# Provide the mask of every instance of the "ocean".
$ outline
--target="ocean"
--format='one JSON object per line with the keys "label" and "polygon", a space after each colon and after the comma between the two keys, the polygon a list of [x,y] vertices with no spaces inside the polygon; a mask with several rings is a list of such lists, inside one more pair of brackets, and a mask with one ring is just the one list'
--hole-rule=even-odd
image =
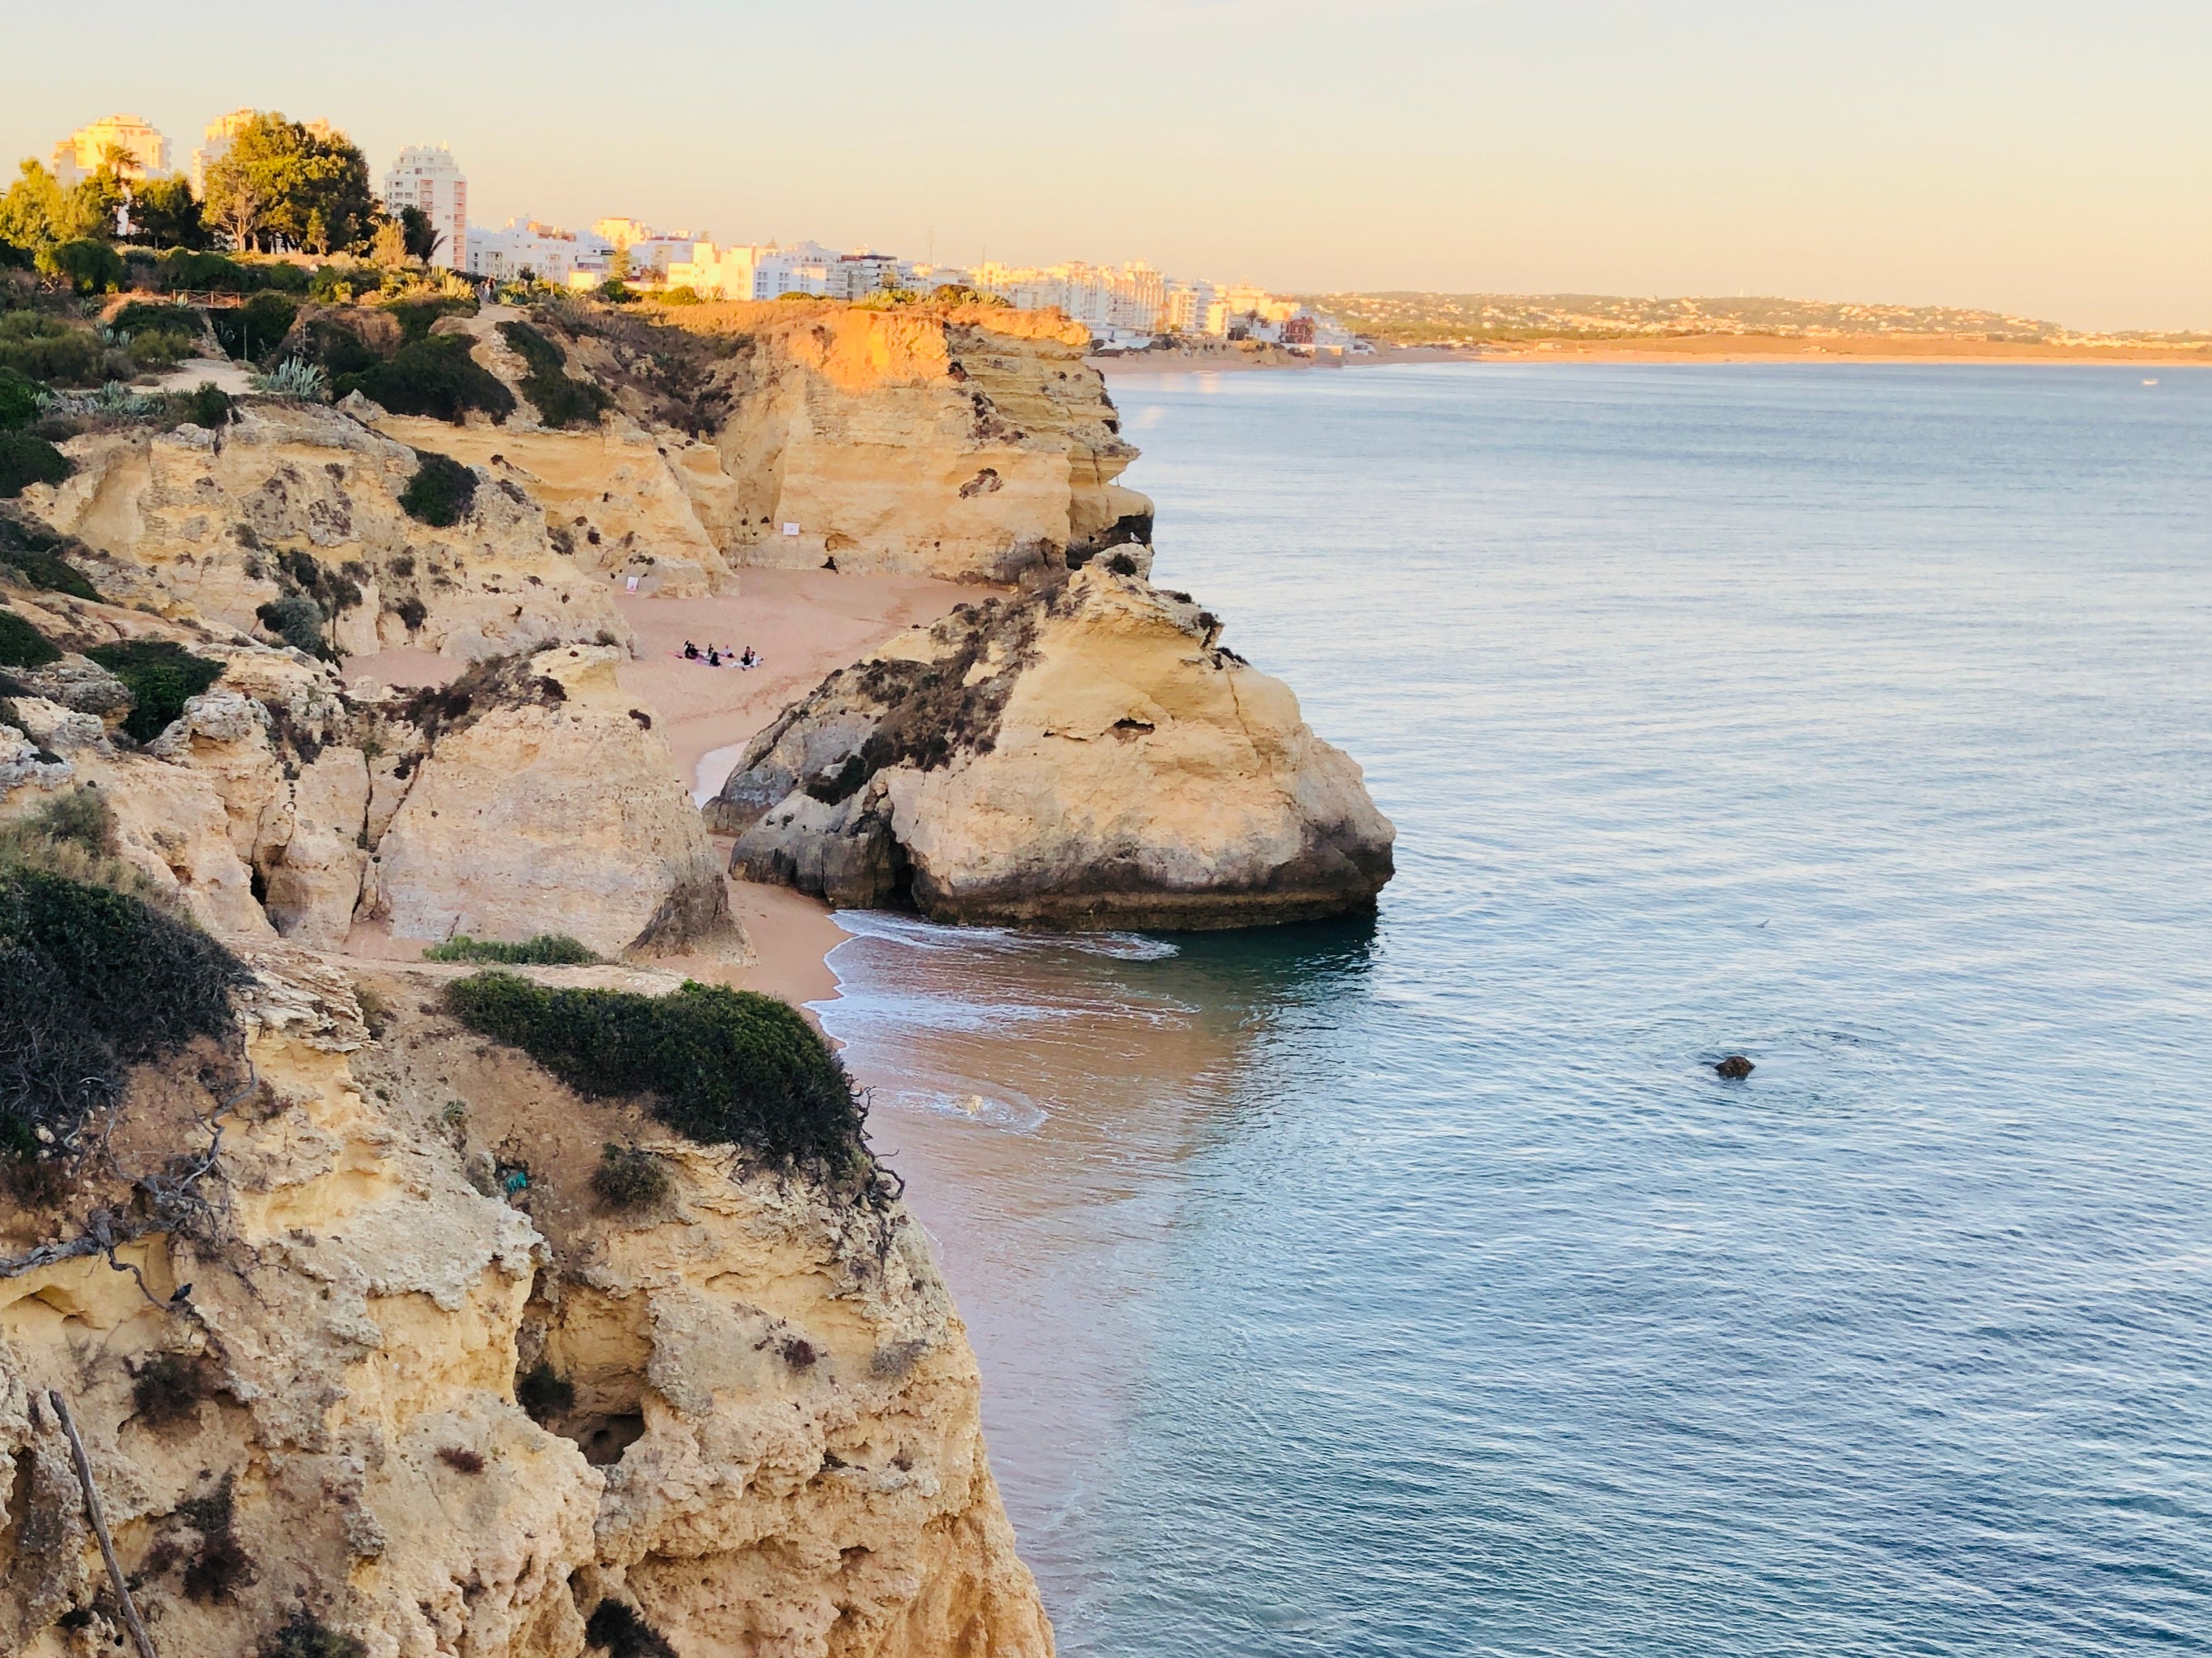
{"label": "ocean", "polygon": [[[935,1237],[981,1361],[993,1461],[1066,1655],[1136,1658],[1527,1655],[2123,1654],[2212,1649],[2212,373],[2079,367],[1510,364],[1127,379],[1114,387],[1159,513],[1157,579],[1229,617],[1227,643],[1296,689],[1310,724],[1356,757],[1398,832],[1398,875],[1373,920],[1219,935],[1043,939],[865,914],[833,957],[842,995],[819,1010],[877,1099],[872,1127]],[[1740,1050],[1758,1069],[1730,1084],[1711,1064]]]}

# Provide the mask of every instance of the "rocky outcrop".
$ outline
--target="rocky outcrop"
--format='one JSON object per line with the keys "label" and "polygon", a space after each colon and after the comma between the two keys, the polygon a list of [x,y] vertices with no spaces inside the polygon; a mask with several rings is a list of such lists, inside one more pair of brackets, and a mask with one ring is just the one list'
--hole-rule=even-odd
{"label": "rocky outcrop", "polygon": [[544,509],[513,478],[483,477],[458,521],[442,529],[409,516],[399,502],[421,464],[414,451],[331,408],[259,402],[241,405],[234,422],[212,431],[194,426],[82,436],[64,446],[77,470],[64,483],[27,490],[25,501],[59,531],[80,538],[99,560],[93,574],[106,596],[173,617],[193,616],[252,630],[261,607],[291,595],[312,598],[330,620],[329,639],[347,655],[406,645],[467,661],[558,641],[629,639],[603,580],[577,568],[550,536]]}
{"label": "rocky outcrop", "polygon": [[686,476],[716,467],[716,451],[671,431],[651,432],[621,418],[590,432],[526,431],[485,423],[456,426],[444,422],[380,416],[374,422],[376,429],[416,448],[439,452],[483,471],[487,477],[520,488],[544,509],[547,537],[581,569],[605,584],[638,578],[641,592],[671,598],[736,593],[739,580],[700,519]]}
{"label": "rocky outcrop", "polygon": [[[975,1362],[919,1230],[881,1188],[838,1193],[763,1172],[735,1151],[669,1139],[630,1105],[579,1099],[510,1050],[446,1041],[419,977],[380,981],[374,1038],[349,985],[310,957],[277,950],[255,956],[238,1050],[137,1073],[120,1113],[116,1152],[155,1168],[206,1164],[193,1228],[131,1236],[112,1252],[26,1265],[32,1245],[80,1230],[82,1202],[0,1212],[0,1649],[33,1658],[82,1658],[125,1641],[46,1389],[63,1394],[82,1434],[121,1564],[162,1658],[234,1658],[263,1650],[284,1625],[357,1640],[369,1658],[582,1658],[586,1620],[610,1600],[687,1658],[739,1651],[781,1658],[1048,1658],[1052,1639],[983,1460]],[[638,1144],[668,1175],[668,1193],[643,1212],[597,1207],[585,1177],[605,1141]],[[516,1384],[543,1363],[574,1388],[566,1404],[541,1392],[525,1410]]]}
{"label": "rocky outcrop", "polygon": [[971,306],[872,310],[839,305],[782,302],[691,307],[668,313],[676,324],[730,343],[710,377],[726,412],[714,440],[720,467],[678,466],[702,520],[732,562],[813,566],[834,557],[840,569],[1000,578],[1127,543],[1150,544],[1152,503],[1115,482],[1134,457],[1099,374],[1082,361],[1088,331],[1057,315]]}
{"label": "rocky outcrop", "polygon": [[749,879],[781,881],[853,906],[910,902],[936,919],[1070,926],[1220,927],[1311,918],[1368,907],[1391,874],[1392,827],[1369,799],[1356,764],[1305,726],[1289,689],[1218,646],[1219,623],[1187,599],[1096,563],[1041,595],[973,605],[836,675],[759,734],[707,811],[712,827],[738,835],[732,868]]}
{"label": "rocky outcrop", "polygon": [[98,788],[113,812],[118,855],[141,872],[152,893],[223,938],[337,949],[358,919],[386,920],[398,936],[435,942],[458,931],[498,940],[568,932],[607,955],[702,950],[741,962],[750,946],[731,916],[720,864],[675,772],[665,739],[614,682],[621,650],[585,645],[482,662],[447,688],[405,694],[365,683],[347,693],[331,668],[292,650],[161,624],[112,606],[45,595],[13,603],[48,638],[85,649],[126,638],[167,638],[220,666],[221,677],[143,748],[112,733],[131,699],[114,676],[76,654],[31,672],[36,687],[76,699],[76,708],[41,696],[12,698],[17,727],[0,729],[0,820],[29,812],[58,787],[84,783]]}
{"label": "rocky outcrop", "polygon": [[373,823],[374,908],[403,937],[522,938],[544,932],[567,932],[607,956],[702,946],[732,954],[744,948],[730,915],[720,865],[649,714],[624,696],[612,672],[620,651],[569,646],[489,665],[446,688],[380,704],[390,725],[421,732],[422,748],[396,740],[385,746],[378,774],[397,802],[382,825]]}

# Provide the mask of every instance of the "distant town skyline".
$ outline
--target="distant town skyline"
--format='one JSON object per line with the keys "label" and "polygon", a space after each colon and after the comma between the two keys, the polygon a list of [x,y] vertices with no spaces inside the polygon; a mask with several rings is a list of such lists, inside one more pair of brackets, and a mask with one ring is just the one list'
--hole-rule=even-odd
{"label": "distant town skyline", "polygon": [[1733,295],[1986,307],[2090,329],[2212,329],[2212,127],[2193,76],[2212,56],[2212,12],[2160,0],[2100,7],[1872,4],[1837,20],[1699,0],[1656,14],[1615,3],[1567,9],[1382,0],[1357,12],[1295,0],[1104,0],[1077,17],[981,0],[952,21],[862,0],[796,9],[650,0],[622,14],[549,0],[521,27],[495,15],[392,0],[367,32],[357,17],[242,0],[213,21],[119,0],[94,17],[45,10],[10,21],[11,58],[27,65],[0,112],[0,157],[46,160],[63,135],[113,112],[140,113],[167,137],[179,167],[210,119],[246,104],[332,123],[361,145],[380,179],[406,146],[450,144],[470,179],[471,222],[528,216],[580,226],[611,214],[702,229],[717,240],[870,244],[946,264],[1146,262],[1282,290]]}

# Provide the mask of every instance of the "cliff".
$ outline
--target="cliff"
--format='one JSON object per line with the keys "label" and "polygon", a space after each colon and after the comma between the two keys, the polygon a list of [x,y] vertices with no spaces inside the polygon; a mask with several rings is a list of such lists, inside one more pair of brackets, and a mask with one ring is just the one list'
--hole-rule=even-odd
{"label": "cliff", "polygon": [[[390,975],[363,996],[315,958],[276,949],[252,955],[234,1033],[135,1072],[113,1121],[112,1171],[88,1151],[77,1187],[0,1211],[0,1645],[28,1658],[79,1658],[125,1640],[46,1389],[64,1394],[82,1431],[122,1566],[162,1658],[354,1650],[371,1658],[574,1658],[611,1626],[691,1658],[711,1655],[1049,1655],[1053,1644],[982,1456],[975,1362],[919,1232],[885,1189],[775,1175],[738,1151],[674,1139],[629,1103],[579,1098],[511,1048],[453,1041],[425,975]],[[609,1207],[586,1178],[604,1142],[624,1144],[660,1171],[661,1191],[641,1206]],[[131,1168],[167,1168],[166,1230],[96,1218]],[[47,1258],[94,1223],[107,1227],[112,1250]],[[612,969],[564,969],[553,975],[603,982]]]}
{"label": "cliff", "polygon": [[326,406],[262,401],[241,405],[234,422],[214,430],[191,425],[86,435],[62,446],[77,469],[64,483],[27,489],[24,505],[97,556],[91,572],[107,597],[172,617],[191,616],[252,631],[262,607],[290,597],[312,599],[326,621],[329,642],[345,655],[406,645],[467,661],[556,641],[627,641],[630,634],[606,591],[551,539],[544,511],[513,478],[471,476],[456,520],[442,526],[409,514],[402,501],[422,465],[415,451]]}
{"label": "cliff", "polygon": [[1223,927],[1317,917],[1368,907],[1391,874],[1393,829],[1366,794],[1357,765],[1306,727],[1288,689],[1218,647],[1218,619],[1137,576],[1095,563],[1040,593],[974,605],[930,629],[904,635],[858,665],[836,673],[756,738],[707,811],[712,827],[737,835],[732,868],[749,879],[781,881],[855,907],[909,900],[935,919],[1073,926]]}
{"label": "cliff", "polygon": [[[10,671],[12,732],[0,727],[0,744],[43,753],[0,754],[0,823],[26,816],[66,786],[94,786],[113,816],[118,853],[158,895],[218,935],[337,949],[357,920],[387,920],[400,936],[439,940],[457,931],[506,939],[565,932],[606,955],[703,948],[735,960],[745,954],[714,856],[662,738],[613,682],[614,649],[577,646],[486,660],[444,689],[402,695],[365,685],[349,693],[326,664],[198,622],[165,623],[105,603],[20,590],[8,594],[8,610],[64,655],[45,668]],[[161,675],[191,675],[205,686],[159,714],[134,743],[122,730],[141,696],[162,694]],[[156,650],[138,693],[84,654]]]}

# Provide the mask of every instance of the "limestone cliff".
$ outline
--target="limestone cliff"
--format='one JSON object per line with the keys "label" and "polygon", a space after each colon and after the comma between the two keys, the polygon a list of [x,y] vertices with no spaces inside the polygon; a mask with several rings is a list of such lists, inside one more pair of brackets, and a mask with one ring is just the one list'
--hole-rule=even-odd
{"label": "limestone cliff", "polygon": [[80,538],[100,559],[94,574],[108,596],[172,616],[194,616],[252,631],[262,605],[304,593],[330,616],[330,641],[346,655],[407,645],[467,661],[548,643],[630,638],[603,580],[578,567],[550,536],[544,512],[512,477],[481,478],[453,524],[441,528],[409,515],[400,502],[420,465],[413,450],[329,407],[259,401],[240,405],[233,422],[212,430],[191,425],[82,436],[64,446],[77,469],[64,483],[27,489],[24,501],[57,530]]}
{"label": "limestone cliff", "polygon": [[221,936],[337,948],[358,919],[387,920],[398,936],[438,941],[458,931],[496,939],[567,932],[607,956],[703,949],[739,961],[749,947],[730,916],[718,861],[674,769],[665,740],[614,684],[612,648],[574,646],[483,662],[444,689],[404,695],[365,683],[349,693],[329,666],[216,628],[159,622],[118,607],[54,594],[13,592],[9,608],[56,645],[78,653],[135,640],[181,646],[214,679],[148,742],[134,744],[115,729],[132,706],[128,689],[79,653],[29,674],[26,688],[43,694],[10,701],[25,736],[0,730],[0,821],[28,814],[55,790],[81,783],[99,787],[114,816],[118,852],[161,896]]}
{"label": "limestone cliff", "polygon": [[[47,1390],[63,1394],[83,1436],[118,1557],[161,1658],[234,1658],[264,1650],[288,1623],[298,1652],[356,1640],[369,1658],[580,1658],[587,1619],[610,1602],[684,1658],[1048,1655],[1053,1643],[983,1459],[974,1359],[919,1231],[881,1186],[839,1191],[762,1170],[737,1151],[672,1140],[629,1105],[579,1099],[513,1051],[453,1039],[428,996],[432,970],[383,977],[368,997],[312,957],[276,948],[252,956],[237,1038],[137,1072],[87,1187],[0,1209],[0,1649],[33,1658],[89,1658],[125,1641]],[[634,1143],[666,1174],[667,1191],[645,1210],[606,1211],[584,1179],[603,1142]],[[67,1253],[133,1170],[167,1169],[175,1226],[155,1230],[107,1219],[112,1250]],[[523,1389],[517,1377],[561,1376],[574,1393]],[[616,969],[564,969],[571,980],[640,981]]]}
{"label": "limestone cliff", "polygon": [[720,371],[731,409],[716,441],[730,489],[700,509],[737,557],[760,563],[817,563],[834,556],[841,568],[1001,578],[1127,541],[1149,542],[1152,503],[1114,482],[1137,453],[1124,440],[1101,376],[1082,361],[1088,331],[1056,316],[978,307],[879,311],[781,303],[698,308],[686,326],[726,325],[749,342]]}
{"label": "limestone cliff", "polygon": [[834,675],[757,737],[707,812],[714,828],[738,835],[732,867],[750,879],[782,881],[841,903],[869,906],[908,899],[932,917],[951,920],[1205,929],[1309,918],[1367,907],[1390,876],[1393,829],[1369,799],[1356,764],[1305,726],[1290,690],[1218,645],[1218,621],[1181,596],[1096,562],[1040,594],[974,605]]}

